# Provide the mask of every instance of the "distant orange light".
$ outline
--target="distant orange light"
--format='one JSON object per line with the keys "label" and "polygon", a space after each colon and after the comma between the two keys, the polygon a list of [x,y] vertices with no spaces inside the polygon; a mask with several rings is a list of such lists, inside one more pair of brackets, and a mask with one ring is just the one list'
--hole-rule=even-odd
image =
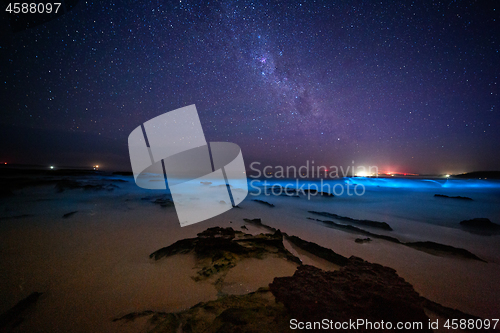
{"label": "distant orange light", "polygon": [[6,165],[7,163],[8,162],[3,163]]}

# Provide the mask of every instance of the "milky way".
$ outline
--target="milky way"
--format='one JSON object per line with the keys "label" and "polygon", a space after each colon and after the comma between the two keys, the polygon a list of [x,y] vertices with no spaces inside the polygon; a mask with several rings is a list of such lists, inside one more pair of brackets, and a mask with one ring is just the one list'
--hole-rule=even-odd
{"label": "milky way", "polygon": [[[127,137],[131,130],[150,118],[186,105],[196,104],[207,140],[236,142],[242,148],[245,162],[259,161],[276,165],[303,165],[306,160],[315,160],[316,164],[333,165],[351,164],[378,165],[380,170],[444,173],[500,168],[496,145],[500,142],[499,91],[498,87],[499,57],[498,10],[495,6],[473,1],[453,2],[315,1],[271,2],[250,1],[198,2],[182,0],[174,2],[159,1],[124,3],[80,1],[72,10],[55,20],[20,32],[3,34],[1,38],[1,139],[12,141],[0,156],[0,162],[81,165],[98,163],[117,169],[128,169]],[[2,29],[9,30],[5,20]]]}

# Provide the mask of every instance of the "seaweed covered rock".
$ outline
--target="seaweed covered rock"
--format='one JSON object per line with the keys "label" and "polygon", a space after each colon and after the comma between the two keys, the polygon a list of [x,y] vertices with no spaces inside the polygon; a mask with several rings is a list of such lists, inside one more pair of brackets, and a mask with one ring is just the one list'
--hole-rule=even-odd
{"label": "seaweed covered rock", "polygon": [[232,241],[236,237],[236,232],[231,228],[212,227],[200,233],[198,233],[198,237],[194,248],[197,255],[202,256],[212,256],[214,251],[220,250],[232,252],[241,254],[247,252],[245,248],[241,246],[237,243]]}
{"label": "seaweed covered rock", "polygon": [[262,259],[268,256],[283,258],[300,265],[301,261],[287,250],[283,244],[283,235],[278,229],[273,233],[254,235],[247,234],[230,228],[213,227],[199,233],[197,238],[193,238],[180,240],[171,245],[158,250],[151,254],[150,257],[156,260],[173,255],[191,253],[196,254],[198,271],[196,276],[192,277],[196,281],[203,280],[221,274],[223,279],[225,273],[243,259],[248,258],[255,258]]}
{"label": "seaweed covered rock", "polygon": [[[289,255],[283,245],[283,236],[304,250],[339,263],[340,268],[335,271],[325,271],[310,265],[299,265],[293,276],[276,278],[268,287],[261,288],[254,292],[239,296],[220,293],[217,300],[200,303],[182,312],[172,313],[155,312],[149,310],[131,313],[114,320],[127,322],[142,317],[150,317],[147,332],[292,332],[292,319],[300,321],[304,324],[321,324],[325,318],[330,323],[343,323],[363,319],[365,323],[379,323],[383,321],[395,325],[399,322],[423,324],[413,331],[432,332],[428,327],[429,319],[424,311],[448,319],[458,318],[475,320],[479,318],[439,304],[420,296],[409,283],[395,273],[394,269],[365,261],[356,257],[346,258],[316,244],[296,237],[283,234],[278,230],[271,234],[250,235],[228,228],[208,228],[196,238],[182,240],[161,251],[166,255],[195,251],[197,244],[205,242],[203,257],[198,263],[203,266],[195,281],[219,273],[218,279],[242,258],[276,255],[281,257]],[[239,254],[219,248],[218,242],[236,243],[246,249],[245,254]],[[357,327],[356,332],[370,332],[375,331],[366,324]],[[375,329],[382,332],[391,331],[387,325],[382,329]],[[330,326],[330,331],[341,331]],[[260,218],[256,222],[261,223]]]}
{"label": "seaweed covered rock", "polygon": [[215,333],[232,332],[248,333],[261,332],[291,332],[289,325],[290,317],[282,304],[276,303],[274,298],[267,288],[263,288],[255,292],[240,296],[232,295],[223,297],[213,301],[199,303],[187,310],[177,313],[157,313],[150,311],[146,311],[139,313],[133,313],[114,320],[127,322],[136,318],[150,316],[149,324],[154,328],[147,331],[151,333],[170,332]]}

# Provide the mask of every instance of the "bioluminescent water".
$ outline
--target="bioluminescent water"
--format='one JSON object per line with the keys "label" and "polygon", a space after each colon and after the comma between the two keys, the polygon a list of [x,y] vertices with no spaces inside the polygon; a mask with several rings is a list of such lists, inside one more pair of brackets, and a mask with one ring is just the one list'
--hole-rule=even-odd
{"label": "bioluminescent water", "polygon": [[500,180],[474,179],[461,179],[439,178],[384,178],[362,177],[345,177],[347,178],[329,179],[275,179],[271,178],[267,179],[249,179],[249,184],[254,187],[265,186],[278,186],[290,188],[295,188],[305,185],[327,189],[339,184],[346,185],[362,185],[366,187],[400,188],[417,189],[461,188],[494,189],[500,189]]}
{"label": "bioluminescent water", "polygon": [[[294,199],[284,199],[284,196],[298,194],[300,200],[294,201],[294,205],[308,207],[360,219],[369,219],[397,223],[424,223],[456,228],[460,228],[460,221],[470,219],[483,217],[488,218],[495,223],[500,223],[500,181],[496,180],[476,179],[454,179],[438,178],[434,179],[412,178],[375,178],[354,177],[348,178],[319,180],[301,179],[249,179],[249,199],[256,197],[278,205],[280,201]],[[473,200],[467,200],[435,196],[436,194],[454,197],[466,197]],[[321,196],[319,192],[332,193],[334,197]]]}
{"label": "bioluminescent water", "polygon": [[500,181],[496,180],[476,179],[459,179],[441,178],[435,179],[405,178],[377,178],[355,177],[353,178],[346,178],[346,182],[354,184],[362,184],[365,186],[375,186],[397,188],[411,188],[415,189],[422,188],[494,188],[500,189]]}

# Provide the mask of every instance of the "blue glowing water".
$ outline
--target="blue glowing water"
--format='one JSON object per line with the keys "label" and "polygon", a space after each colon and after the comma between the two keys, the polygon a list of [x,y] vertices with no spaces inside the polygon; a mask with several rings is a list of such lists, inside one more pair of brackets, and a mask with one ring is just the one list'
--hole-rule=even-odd
{"label": "blue glowing water", "polygon": [[[463,220],[481,217],[489,218],[492,222],[500,224],[500,181],[496,180],[474,179],[454,179],[438,178],[434,179],[412,178],[374,178],[355,177],[349,178],[322,180],[301,179],[297,180],[283,179],[249,180],[250,197],[258,194],[266,200],[273,203],[283,199],[280,189],[287,187],[289,191],[300,188],[304,190],[309,189],[335,194],[335,198],[330,199],[318,196],[301,195],[305,200],[301,202],[294,200],[294,206],[304,206],[304,209],[326,211],[353,218],[377,220],[392,223],[426,223],[455,228],[460,228],[459,222]],[[465,200],[435,197],[435,193],[450,196],[459,196],[472,198],[473,200]]]}

